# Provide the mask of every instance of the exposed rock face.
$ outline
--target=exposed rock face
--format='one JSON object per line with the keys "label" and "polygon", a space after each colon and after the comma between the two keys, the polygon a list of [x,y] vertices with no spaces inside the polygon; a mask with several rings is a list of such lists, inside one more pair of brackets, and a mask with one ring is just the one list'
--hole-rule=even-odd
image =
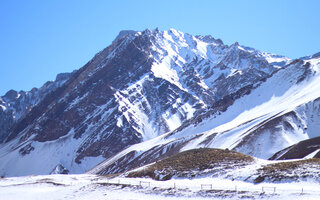
{"label": "exposed rock face", "polygon": [[18,92],[13,90],[8,91],[4,96],[0,97],[0,143],[4,142],[7,138],[10,132],[12,127],[22,118],[36,105],[44,99],[46,95],[54,91],[59,87],[66,81],[71,77],[72,73],[61,73],[63,74],[58,74],[55,81],[49,81],[40,88],[34,88],[30,91],[27,92],[23,91]]}
{"label": "exposed rock face", "polygon": [[59,163],[52,171],[50,174],[69,174],[69,170],[66,169],[63,165]]}
{"label": "exposed rock face", "polygon": [[[132,145],[174,130],[194,120],[194,117],[215,111],[223,112],[238,98],[250,92],[255,85],[260,83],[290,61],[288,58],[277,56],[234,44],[230,46],[224,45],[222,41],[209,36],[199,36],[195,37],[172,29],[168,31],[146,30],[142,32],[128,31],[121,32],[111,45],[100,52],[83,67],[69,75],[59,75],[56,81],[45,85],[39,91],[46,91],[43,95],[31,96],[41,92],[27,93],[29,110],[24,105],[24,110],[19,111],[18,120],[6,116],[14,115],[17,109],[10,114],[9,109],[5,110],[6,115],[1,115],[0,125],[3,144],[0,148],[8,152],[1,159],[6,160],[0,167],[0,173],[7,175],[15,175],[14,167],[7,171],[12,160],[9,155],[18,154],[23,157],[20,164],[33,165],[43,173],[49,173],[53,167],[63,159],[64,166],[72,173],[78,173],[86,171],[105,158],[109,158],[124,149]],[[31,163],[27,160],[40,155],[45,154],[53,159],[46,164],[37,162]],[[20,99],[15,92],[10,92],[6,98],[2,98],[3,102],[8,104],[10,98]],[[29,170],[20,174],[29,174]]]}
{"label": "exposed rock face", "polygon": [[320,137],[315,137],[317,138],[313,138],[306,140],[304,140],[296,144],[286,148],[274,154],[270,159],[271,160],[278,160],[297,159],[304,158],[309,155],[311,156],[308,158],[320,158],[320,152],[319,154],[320,148]]}

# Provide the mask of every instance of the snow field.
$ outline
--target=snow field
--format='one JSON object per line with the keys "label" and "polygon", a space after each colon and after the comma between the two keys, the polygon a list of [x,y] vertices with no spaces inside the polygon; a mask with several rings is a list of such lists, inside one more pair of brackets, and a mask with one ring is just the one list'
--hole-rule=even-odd
{"label": "snow field", "polygon": [[[36,176],[16,177],[0,179],[0,200],[17,199],[31,200],[44,199],[48,200],[65,199],[102,199],[106,200],[111,199],[179,199],[179,200],[196,198],[199,199],[238,199],[244,192],[247,196],[260,197],[257,199],[288,199],[292,198],[305,199],[317,199],[320,195],[320,184],[311,182],[287,183],[276,184],[274,183],[254,184],[241,181],[234,181],[225,179],[206,177],[194,179],[174,179],[167,181],[159,181],[143,178],[117,178],[109,179],[92,175],[85,175],[54,175]],[[229,196],[219,196],[224,192],[228,192]],[[211,192],[215,192],[212,197]]]}

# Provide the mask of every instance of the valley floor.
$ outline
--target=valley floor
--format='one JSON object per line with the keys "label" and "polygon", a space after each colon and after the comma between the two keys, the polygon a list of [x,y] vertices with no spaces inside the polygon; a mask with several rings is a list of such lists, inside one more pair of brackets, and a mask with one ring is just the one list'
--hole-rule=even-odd
{"label": "valley floor", "polygon": [[240,181],[234,181],[223,179],[206,177],[193,179],[174,179],[167,181],[158,181],[142,178],[119,178],[109,179],[105,177],[84,174],[82,175],[50,175],[32,176],[5,178],[0,179],[0,200],[13,200],[17,199],[32,200],[42,200],[79,199],[83,200],[96,199],[106,200],[129,199],[135,200],[144,199],[177,199],[181,200],[188,199],[282,199],[319,199],[320,193],[320,184],[312,182],[272,183],[266,183],[256,184]]}

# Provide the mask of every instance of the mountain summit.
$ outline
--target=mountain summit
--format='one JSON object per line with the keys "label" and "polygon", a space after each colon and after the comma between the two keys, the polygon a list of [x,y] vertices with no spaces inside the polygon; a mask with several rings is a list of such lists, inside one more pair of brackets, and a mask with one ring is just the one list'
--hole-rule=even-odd
{"label": "mountain summit", "polygon": [[[0,99],[0,176],[15,176],[33,174],[49,174],[58,167],[73,173],[84,173],[107,158],[109,163],[102,166],[104,172],[118,172],[147,163],[162,156],[168,156],[184,149],[190,149],[192,145],[197,146],[231,148],[260,157],[266,157],[296,142],[311,137],[306,129],[306,119],[302,116],[307,108],[312,113],[313,100],[320,96],[316,93],[307,93],[307,101],[302,101],[303,95],[295,95],[301,101],[291,102],[288,110],[284,101],[291,87],[307,87],[306,81],[317,75],[318,58],[309,58],[305,60],[292,60],[286,57],[262,52],[236,43],[229,46],[211,36],[194,36],[172,29],[165,31],[147,29],[141,32],[135,31],[121,31],[112,44],[95,55],[85,66],[69,74],[60,75],[56,81],[48,83],[41,88],[28,92],[20,92],[10,91]],[[263,153],[262,140],[268,144],[276,141],[270,138],[279,138],[272,146],[281,145]],[[285,129],[297,131],[291,135],[286,135],[278,129],[280,123]],[[274,130],[281,135],[272,134],[268,137],[264,137],[263,131]],[[269,105],[274,109],[267,109],[262,105]],[[279,104],[278,110],[274,108]]]}

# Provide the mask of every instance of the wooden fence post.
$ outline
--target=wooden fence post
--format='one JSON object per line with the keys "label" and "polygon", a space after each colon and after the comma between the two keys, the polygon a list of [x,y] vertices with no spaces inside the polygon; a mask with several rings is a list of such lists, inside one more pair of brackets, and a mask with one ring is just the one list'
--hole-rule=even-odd
{"label": "wooden fence post", "polygon": [[208,189],[212,190],[212,184],[201,184],[201,190],[208,188]]}
{"label": "wooden fence post", "polygon": [[149,188],[151,186],[150,182],[143,181],[139,181],[140,188],[141,187],[144,185],[142,184],[146,185],[147,184]]}

